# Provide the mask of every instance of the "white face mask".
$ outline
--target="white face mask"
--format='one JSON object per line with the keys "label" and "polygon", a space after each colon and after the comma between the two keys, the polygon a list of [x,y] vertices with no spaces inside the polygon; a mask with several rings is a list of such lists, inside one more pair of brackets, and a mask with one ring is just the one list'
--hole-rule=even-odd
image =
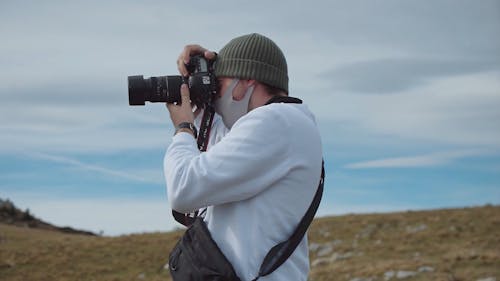
{"label": "white face mask", "polygon": [[233,100],[233,92],[240,79],[234,78],[229,86],[220,98],[215,101],[215,111],[221,116],[226,127],[230,129],[237,120],[248,112],[249,100],[253,93],[254,86],[249,87],[245,93],[245,96],[239,101]]}

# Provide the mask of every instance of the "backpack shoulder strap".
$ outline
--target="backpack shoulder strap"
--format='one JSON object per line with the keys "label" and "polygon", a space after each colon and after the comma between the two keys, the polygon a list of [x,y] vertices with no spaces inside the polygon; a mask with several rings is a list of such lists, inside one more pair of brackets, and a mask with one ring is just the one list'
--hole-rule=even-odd
{"label": "backpack shoulder strap", "polygon": [[291,255],[302,240],[316,213],[320,203],[323,191],[325,174],[324,167],[324,160],[322,166],[321,176],[317,190],[312,202],[306,213],[302,218],[292,235],[286,240],[274,246],[266,255],[260,267],[258,276],[254,280],[271,273],[284,263]]}
{"label": "backpack shoulder strap", "polygon": [[[290,257],[302,240],[315,215],[320,204],[323,192],[325,175],[324,166],[324,161],[322,161],[321,176],[316,193],[307,211],[290,237],[286,240],[272,247],[266,255],[260,267],[258,276],[252,280],[254,281],[273,272],[280,266]],[[285,96],[275,96],[269,100],[266,104],[277,103],[302,103],[301,99]]]}

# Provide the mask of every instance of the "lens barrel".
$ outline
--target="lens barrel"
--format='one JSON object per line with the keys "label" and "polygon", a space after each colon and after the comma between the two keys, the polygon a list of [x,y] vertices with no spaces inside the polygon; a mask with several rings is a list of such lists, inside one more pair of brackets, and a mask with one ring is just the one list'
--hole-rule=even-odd
{"label": "lens barrel", "polygon": [[144,79],[142,75],[128,76],[129,100],[129,105],[145,105],[145,101],[154,102],[164,102],[169,103],[180,102],[180,87],[182,83],[182,76],[166,76],[152,77]]}

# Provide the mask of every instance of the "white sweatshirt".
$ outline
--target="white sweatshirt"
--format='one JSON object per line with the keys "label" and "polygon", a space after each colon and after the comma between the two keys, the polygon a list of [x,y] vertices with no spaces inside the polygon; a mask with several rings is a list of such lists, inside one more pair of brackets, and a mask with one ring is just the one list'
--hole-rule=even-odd
{"label": "white sweatshirt", "polygon": [[[185,214],[208,206],[205,220],[214,240],[231,263],[241,280],[251,280],[257,276],[261,264],[268,251],[277,244],[289,238],[310,205],[318,186],[321,170],[322,152],[320,136],[312,113],[302,104],[275,103],[256,108],[238,120],[224,138],[203,153],[198,152],[196,141],[190,134],[181,132],[174,136],[165,156],[164,167],[169,201],[173,209]],[[289,259],[273,273],[258,280],[307,280],[309,265],[307,238],[305,237]]]}

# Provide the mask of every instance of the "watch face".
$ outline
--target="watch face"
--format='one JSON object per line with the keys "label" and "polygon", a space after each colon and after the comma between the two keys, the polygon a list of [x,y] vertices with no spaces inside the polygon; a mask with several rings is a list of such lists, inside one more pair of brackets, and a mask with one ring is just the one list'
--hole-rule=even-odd
{"label": "watch face", "polygon": [[176,135],[180,128],[181,129],[190,129],[192,132],[195,138],[197,138],[197,130],[193,123],[185,122],[181,122],[176,128],[175,133]]}

